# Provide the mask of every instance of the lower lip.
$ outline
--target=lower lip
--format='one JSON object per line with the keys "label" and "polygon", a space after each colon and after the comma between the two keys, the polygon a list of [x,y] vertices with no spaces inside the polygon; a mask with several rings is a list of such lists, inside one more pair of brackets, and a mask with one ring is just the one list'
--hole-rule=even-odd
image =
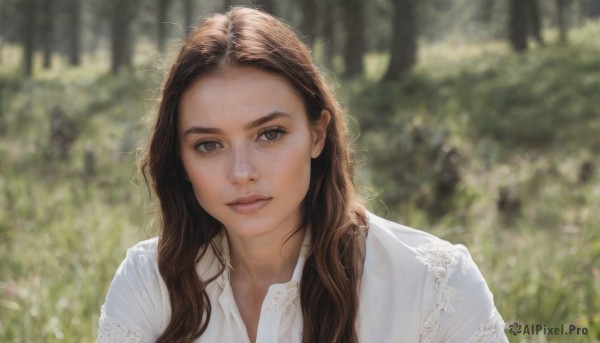
{"label": "lower lip", "polygon": [[272,200],[270,199],[263,199],[247,203],[243,203],[229,204],[228,206],[235,212],[239,214],[249,214],[257,211],[265,207]]}

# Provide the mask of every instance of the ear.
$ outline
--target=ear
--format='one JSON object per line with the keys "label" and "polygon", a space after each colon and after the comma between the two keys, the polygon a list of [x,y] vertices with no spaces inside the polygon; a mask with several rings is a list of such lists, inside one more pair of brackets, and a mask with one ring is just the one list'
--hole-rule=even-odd
{"label": "ear", "polygon": [[322,110],[320,118],[316,122],[312,123],[312,141],[311,158],[317,158],[321,153],[324,147],[326,139],[328,125],[331,119],[331,115],[329,111],[325,110]]}

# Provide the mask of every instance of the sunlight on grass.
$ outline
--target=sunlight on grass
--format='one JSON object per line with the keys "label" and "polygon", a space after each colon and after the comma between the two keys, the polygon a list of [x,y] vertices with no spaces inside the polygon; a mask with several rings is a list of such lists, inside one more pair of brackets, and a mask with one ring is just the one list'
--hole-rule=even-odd
{"label": "sunlight on grass", "polygon": [[[421,47],[417,68],[399,83],[378,83],[380,76],[385,72],[387,56],[368,54],[367,81],[344,83],[343,90],[352,113],[361,124],[362,134],[358,140],[361,156],[366,162],[359,172],[361,183],[377,197],[371,201],[371,207],[378,213],[412,226],[427,230],[456,243],[463,243],[469,248],[495,296],[496,304],[507,323],[586,326],[589,336],[569,336],[568,342],[595,342],[600,340],[600,252],[600,177],[581,182],[583,166],[587,164],[597,166],[600,147],[600,118],[595,98],[600,92],[600,50],[596,38],[600,33],[597,23],[570,32],[568,45],[557,44],[555,32],[547,32],[547,48],[533,46],[526,55],[514,55],[505,42],[470,44],[462,42],[448,42]],[[453,150],[460,154],[456,167],[461,178],[451,199],[438,200],[435,185],[446,154]],[[503,190],[516,200],[514,213],[506,218],[498,209]],[[562,342],[562,337],[529,336],[526,342]],[[522,342],[524,337],[510,335],[511,342]]]}
{"label": "sunlight on grass", "polygon": [[[582,167],[589,161],[597,170],[600,147],[600,120],[596,98],[600,91],[600,23],[569,32],[570,45],[555,45],[555,32],[547,32],[548,48],[535,47],[522,57],[512,54],[504,42],[473,44],[456,41],[420,47],[418,67],[401,82],[378,83],[387,66],[388,57],[382,54],[365,55],[366,76],[359,80],[339,81],[340,92],[362,132],[353,146],[363,163],[357,171],[361,194],[373,195],[369,206],[374,212],[467,246],[494,294],[496,304],[506,322],[577,325],[590,329],[587,337],[569,337],[569,342],[600,341],[600,177],[597,171],[582,182]],[[27,80],[20,75],[20,48],[4,45],[0,67],[0,283],[0,342],[88,342],[95,338],[100,307],[111,279],[130,245],[157,233],[147,209],[148,192],[135,170],[135,149],[144,143],[161,79],[159,72],[169,57],[158,55],[151,44],[142,42],[134,67],[117,76],[109,75],[109,56],[105,52],[83,56],[83,67],[75,68],[55,56],[53,69],[43,70],[37,56],[35,77]],[[460,179],[451,198],[436,199],[436,183],[447,157],[454,152]],[[497,210],[502,188],[516,194],[518,209],[510,219]],[[563,342],[550,336],[531,337],[527,342]],[[52,133],[52,118],[71,130]],[[511,342],[522,342],[523,336],[509,336]],[[342,62],[338,55],[333,63],[338,68]]]}

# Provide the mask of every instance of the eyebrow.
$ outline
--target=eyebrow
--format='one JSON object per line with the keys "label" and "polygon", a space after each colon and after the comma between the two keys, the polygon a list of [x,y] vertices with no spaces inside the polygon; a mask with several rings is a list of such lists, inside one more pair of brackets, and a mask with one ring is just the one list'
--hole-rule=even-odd
{"label": "eyebrow", "polygon": [[[287,118],[291,115],[283,112],[274,112],[259,118],[243,126],[243,130],[247,131],[251,129],[256,128],[270,121],[281,118]],[[192,126],[184,132],[184,137],[190,134],[219,134],[224,132],[221,129],[215,128],[209,128],[196,126]]]}

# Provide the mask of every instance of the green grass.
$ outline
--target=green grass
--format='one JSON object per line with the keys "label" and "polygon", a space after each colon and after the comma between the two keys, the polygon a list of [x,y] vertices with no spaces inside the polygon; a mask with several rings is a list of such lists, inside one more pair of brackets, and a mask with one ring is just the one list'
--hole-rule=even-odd
{"label": "green grass", "polygon": [[[600,342],[600,178],[598,174],[585,184],[578,181],[579,166],[587,160],[597,164],[600,141],[600,117],[594,95],[600,94],[600,25],[593,25],[571,32],[569,46],[552,45],[516,57],[502,43],[423,46],[418,67],[401,82],[379,83],[387,58],[379,55],[367,55],[367,75],[362,79],[342,82],[340,92],[362,132],[353,145],[362,163],[357,171],[361,193],[375,194],[369,205],[374,212],[467,246],[494,294],[496,305],[506,321],[551,326],[575,324],[589,329],[588,337],[510,336],[511,342]],[[19,55],[11,47],[0,67],[0,263],[0,342],[94,341],[99,313],[107,288],[128,246],[155,233],[152,222],[147,219],[147,190],[135,172],[135,151],[147,133],[146,122],[153,108],[158,84],[152,61],[144,60],[118,77],[107,76],[100,57],[88,57],[83,68],[70,68],[60,61],[52,71],[37,70],[35,78],[24,80],[6,57]],[[59,161],[49,136],[49,112],[57,107],[79,132],[66,161]],[[437,201],[434,182],[442,167],[444,155],[453,148],[461,154],[456,165],[461,177],[453,196]],[[507,221],[498,214],[496,203],[500,187],[509,187],[520,195],[521,214]],[[86,175],[84,154],[92,150],[96,159],[96,175]]]}
{"label": "green grass", "polygon": [[[514,55],[505,45],[494,43],[474,45],[464,44],[427,46],[420,51],[421,62],[414,71],[399,82],[383,83],[377,81],[385,69],[386,56],[370,55],[365,59],[370,62],[365,79],[344,83],[341,91],[360,126],[361,133],[354,146],[364,164],[357,175],[364,192],[377,195],[370,205],[376,212],[415,227],[421,228],[468,247],[494,294],[497,307],[507,323],[540,324],[550,327],[571,324],[589,328],[588,336],[510,336],[511,342],[581,342],[600,341],[600,213],[600,178],[598,174],[587,183],[578,182],[580,166],[587,161],[594,163],[597,170],[600,147],[600,110],[595,99],[600,92],[600,47],[595,39],[600,33],[600,24],[591,24],[570,34],[570,45],[549,44],[547,48],[536,48],[524,55]],[[461,178],[452,197],[440,199],[436,194],[435,185],[445,154],[452,149],[457,150],[460,156],[456,165]],[[507,220],[497,212],[496,204],[502,187],[507,187],[519,195],[521,206],[520,214]]]}
{"label": "green grass", "polygon": [[[0,266],[0,342],[15,342],[94,341],[97,330],[99,310],[109,284],[127,248],[150,234],[149,222],[145,221],[144,206],[147,194],[143,186],[135,182],[134,151],[146,132],[142,119],[153,107],[153,72],[127,72],[117,77],[107,76],[92,67],[66,69],[52,75],[53,71],[41,72],[32,80],[21,79],[12,68],[0,69],[0,157],[3,161],[0,166],[0,258],[3,262]],[[58,107],[69,120],[77,124],[79,133],[67,161],[57,160],[49,136],[50,127],[49,112]],[[87,176],[84,170],[84,153],[87,149],[93,151],[96,159],[96,176]]]}

